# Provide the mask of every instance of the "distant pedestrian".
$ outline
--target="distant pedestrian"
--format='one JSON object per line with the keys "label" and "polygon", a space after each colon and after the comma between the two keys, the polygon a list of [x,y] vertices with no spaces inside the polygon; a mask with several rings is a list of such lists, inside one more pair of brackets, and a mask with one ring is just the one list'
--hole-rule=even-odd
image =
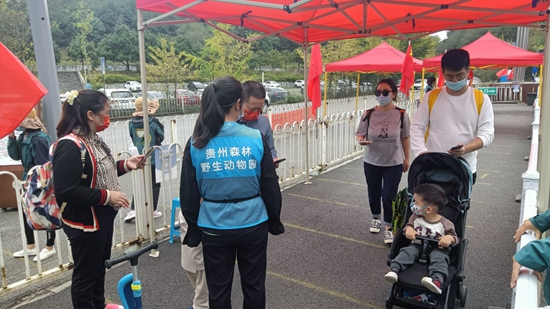
{"label": "distant pedestrian", "polygon": [[[143,150],[145,146],[145,137],[143,115],[143,102],[142,97],[138,97],[135,101],[135,111],[132,118],[129,123],[129,133],[133,143],[136,147],[139,153],[143,155]],[[148,100],[149,129],[150,147],[159,146],[161,145],[164,139],[164,127],[157,118],[152,116],[157,110],[159,106],[158,100]],[[160,193],[161,183],[156,181],[156,163],[153,155],[150,160],[151,164],[151,168],[153,196],[153,204],[154,208],[153,217],[156,218],[162,216],[162,212],[157,210]],[[135,212],[134,199],[132,199],[131,205],[131,209],[127,214],[124,219],[125,222],[131,222],[135,217]]]}
{"label": "distant pedestrian", "polygon": [[182,242],[190,247],[197,247],[202,241],[205,270],[209,294],[209,306],[213,309],[231,308],[231,290],[236,259],[239,270],[244,298],[244,308],[265,309],[266,256],[268,237],[268,232],[274,235],[283,234],[284,228],[280,220],[282,198],[272,156],[259,131],[238,124],[236,120],[243,116],[243,87],[239,81],[231,77],[221,77],[206,87],[202,97],[200,111],[193,133],[184,150],[180,190],[182,211],[189,228]]}
{"label": "distant pedestrian", "polygon": [[435,77],[428,77],[427,82],[427,86],[425,90],[425,93],[427,93],[431,91],[435,88]]}
{"label": "distant pedestrian", "polygon": [[[21,160],[24,171],[22,177],[25,180],[30,169],[35,166],[44,164],[50,160],[49,157],[50,137],[46,134],[46,130],[38,117],[35,109],[33,108],[20,125],[24,130],[17,140],[14,133],[9,134],[8,145],[8,155],[14,160]],[[28,256],[35,256],[33,260],[37,261],[39,256],[41,261],[52,256],[56,253],[54,245],[56,233],[55,231],[46,231],[47,238],[46,245],[39,253],[36,247],[33,230],[28,225],[24,217],[23,222],[27,244],[27,252]],[[24,250],[19,250],[12,255],[17,258],[24,257]]]}
{"label": "distant pedestrian", "polygon": [[392,200],[396,196],[402,173],[408,171],[410,150],[409,131],[410,122],[409,117],[404,110],[397,108],[393,103],[396,99],[397,87],[393,79],[382,79],[376,86],[374,93],[379,105],[366,111],[360,119],[356,132],[356,137],[360,144],[364,146],[364,173],[366,177],[368,196],[372,219],[370,229],[370,233],[379,233],[382,225],[382,213],[383,211],[384,236],[383,234],[384,243],[392,244],[394,236],[392,230]]}

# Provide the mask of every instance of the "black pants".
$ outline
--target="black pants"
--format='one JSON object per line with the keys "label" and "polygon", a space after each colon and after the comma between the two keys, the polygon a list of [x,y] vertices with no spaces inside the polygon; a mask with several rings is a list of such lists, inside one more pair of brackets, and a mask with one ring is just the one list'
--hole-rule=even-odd
{"label": "black pants", "polygon": [[244,297],[243,309],[265,309],[266,252],[268,239],[268,232],[267,221],[257,226],[236,231],[214,236],[203,232],[202,237],[205,270],[209,294],[209,309],[231,309],[231,292],[236,258],[241,278],[241,285]]}
{"label": "black pants", "polygon": [[364,173],[366,178],[368,194],[370,208],[374,219],[379,219],[382,211],[382,205],[384,216],[383,221],[385,226],[391,226],[392,218],[392,199],[396,196],[403,171],[403,165],[390,166],[388,167],[372,165],[364,162]]}
{"label": "black pants", "polygon": [[[153,198],[154,210],[156,211],[158,206],[158,202],[160,193],[161,183],[156,183],[155,166],[156,165],[151,165],[152,181]],[[132,199],[131,206],[131,210],[135,209],[134,203],[134,199]]]}
{"label": "black pants", "polygon": [[63,225],[63,229],[69,238],[74,264],[71,289],[71,296],[74,309],[104,309],[105,305],[105,275],[106,271],[104,261],[110,258],[112,243],[114,220],[116,213],[110,206],[97,206],[95,208],[98,219],[99,230],[94,232],[86,232]]}
{"label": "black pants", "polygon": [[[26,216],[24,214],[23,218],[23,222],[25,234],[27,242],[27,245],[33,245],[35,244],[35,240],[33,231],[28,225],[26,220]],[[55,235],[56,237],[55,231],[48,231],[46,232],[47,236],[46,246],[48,246],[53,247],[55,242]]]}

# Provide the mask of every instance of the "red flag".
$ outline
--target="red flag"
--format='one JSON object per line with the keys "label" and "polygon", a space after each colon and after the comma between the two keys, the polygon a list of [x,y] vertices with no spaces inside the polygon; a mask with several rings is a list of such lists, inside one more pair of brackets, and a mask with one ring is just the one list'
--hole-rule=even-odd
{"label": "red flag", "polygon": [[307,93],[309,98],[312,103],[312,114],[316,117],[316,109],[321,106],[321,88],[320,83],[321,75],[323,71],[322,64],[322,60],[320,47],[319,43],[312,46],[311,54],[311,58],[309,71],[308,78],[308,89]]}
{"label": "red flag", "polygon": [[414,83],[414,65],[413,61],[412,48],[410,42],[409,43],[401,70],[402,75],[401,82],[399,87],[399,91],[406,94],[408,97],[410,89]]}
{"label": "red flag", "polygon": [[496,76],[500,78],[500,77],[508,75],[507,74],[508,69],[506,68],[504,68],[500,70],[496,73]]}
{"label": "red flag", "polygon": [[16,56],[0,42],[0,73],[0,104],[0,119],[3,119],[0,123],[0,138],[2,138],[10,133],[17,127],[30,111],[48,91],[40,82],[25,66]]}

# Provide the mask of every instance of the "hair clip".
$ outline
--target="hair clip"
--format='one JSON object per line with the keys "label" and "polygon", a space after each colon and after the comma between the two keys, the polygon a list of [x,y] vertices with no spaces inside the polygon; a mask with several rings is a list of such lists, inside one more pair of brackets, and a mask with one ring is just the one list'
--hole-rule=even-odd
{"label": "hair clip", "polygon": [[80,93],[76,90],[71,90],[73,91],[66,92],[65,95],[66,96],[66,100],[68,103],[68,104],[72,106],[75,100],[79,94]]}

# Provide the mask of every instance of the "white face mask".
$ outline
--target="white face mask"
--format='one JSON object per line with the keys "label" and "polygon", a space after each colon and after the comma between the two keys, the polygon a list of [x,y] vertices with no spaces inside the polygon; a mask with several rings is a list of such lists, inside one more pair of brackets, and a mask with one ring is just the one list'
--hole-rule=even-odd
{"label": "white face mask", "polygon": [[430,206],[420,206],[416,205],[413,201],[413,204],[411,206],[412,213],[421,216],[419,215],[424,215],[425,213],[424,209],[426,209]]}
{"label": "white face mask", "polygon": [[384,95],[377,96],[374,98],[378,101],[381,106],[385,106],[389,104],[392,100],[391,93],[387,95],[389,96],[382,96]]}

